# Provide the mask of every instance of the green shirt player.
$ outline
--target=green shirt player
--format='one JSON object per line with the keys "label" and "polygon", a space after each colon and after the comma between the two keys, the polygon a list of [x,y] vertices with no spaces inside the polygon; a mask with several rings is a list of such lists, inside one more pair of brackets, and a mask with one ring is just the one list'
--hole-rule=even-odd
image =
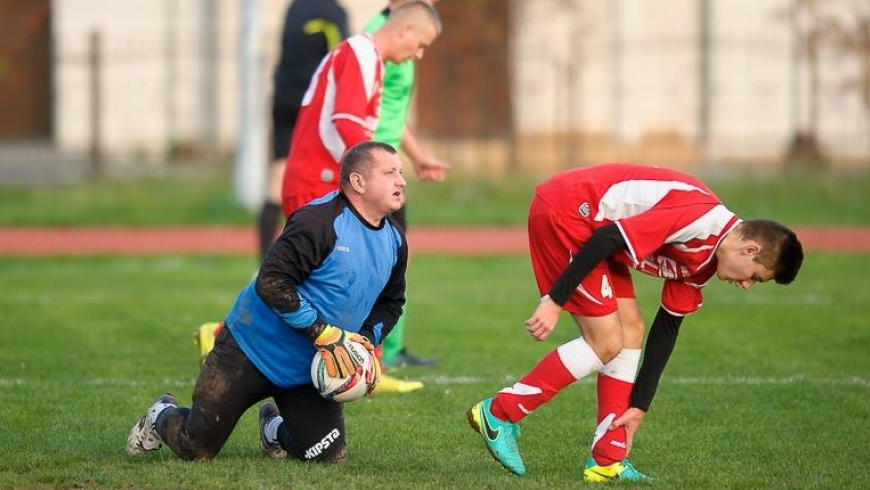
{"label": "green shirt player", "polygon": [[[397,149],[401,149],[411,161],[415,174],[420,181],[437,182],[443,181],[449,165],[426,153],[407,126],[407,121],[415,80],[415,59],[399,64],[386,62],[383,75],[383,86],[379,119],[377,128],[373,137],[375,141],[387,143]],[[404,345],[404,314],[383,344],[382,359],[385,368],[407,365],[434,365],[435,361],[419,358],[409,353]],[[378,391],[408,392],[421,388],[423,383],[415,382],[403,382],[384,376],[378,387]],[[391,0],[385,9],[369,21],[364,30],[370,33],[377,31],[386,21],[391,11],[401,6],[411,0]],[[401,226],[407,231],[407,221],[404,207],[393,215]],[[433,5],[438,0],[424,0]]]}

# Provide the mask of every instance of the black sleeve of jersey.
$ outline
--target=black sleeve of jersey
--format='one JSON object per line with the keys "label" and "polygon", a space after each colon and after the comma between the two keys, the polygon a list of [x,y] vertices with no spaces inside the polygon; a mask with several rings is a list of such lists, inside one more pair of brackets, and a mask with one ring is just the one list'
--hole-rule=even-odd
{"label": "black sleeve of jersey", "polygon": [[[390,278],[374,304],[369,315],[363,323],[360,333],[369,339],[375,345],[381,343],[394,327],[401,315],[405,300],[406,281],[405,277],[408,259],[408,245],[404,232],[392,216],[387,218],[402,236],[402,244],[398,252],[397,260],[392,270]],[[374,328],[378,324],[382,324],[380,342],[376,342]]]}
{"label": "black sleeve of jersey", "polygon": [[[334,248],[337,238],[332,224],[342,209],[339,202],[335,201],[317,206],[303,207],[291,216],[277,240],[269,249],[260,267],[255,285],[256,292],[272,309],[280,313],[286,313],[298,310],[301,302],[296,288],[324,261]],[[326,324],[319,319],[313,324],[322,326]],[[304,328],[310,326],[298,326]]]}
{"label": "black sleeve of jersey", "polygon": [[676,343],[680,326],[684,317],[670,314],[665,309],[660,307],[650,328],[644,351],[643,360],[631,393],[630,405],[644,411],[648,411],[655,394],[662,374]]}
{"label": "black sleeve of jersey", "polygon": [[574,291],[589,272],[619,248],[626,248],[626,243],[616,224],[611,224],[594,231],[588,241],[582,245],[580,249],[573,258],[571,262],[554,284],[549,293],[550,299],[560,306],[566,303]]}

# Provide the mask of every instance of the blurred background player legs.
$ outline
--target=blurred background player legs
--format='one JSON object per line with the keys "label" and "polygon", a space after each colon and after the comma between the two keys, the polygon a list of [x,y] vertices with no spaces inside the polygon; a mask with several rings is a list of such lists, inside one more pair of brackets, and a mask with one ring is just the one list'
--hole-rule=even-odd
{"label": "blurred background player legs", "polygon": [[271,138],[272,160],[269,170],[265,201],[258,215],[258,233],[259,257],[261,261],[276,235],[279,219],[283,217],[281,192],[284,173],[292,132],[295,125],[302,99],[309,86],[313,74],[323,58],[343,40],[348,37],[348,23],[346,11],[333,0],[293,0],[286,11],[280,49],[280,57],[274,72],[274,91],[272,101],[272,134]]}
{"label": "blurred background player legs", "polygon": [[[404,345],[404,326],[408,305],[406,301],[401,315],[390,334],[375,351],[376,355],[380,358],[384,371],[374,393],[409,393],[423,388],[424,384],[417,380],[405,380],[386,374],[386,370],[406,365],[423,366],[436,366],[437,361],[418,358],[408,353]],[[406,230],[405,207],[392,214],[402,228]]]}
{"label": "blurred background player legs", "polygon": [[[429,367],[437,365],[437,361],[433,359],[427,359],[419,357],[409,352],[404,342],[404,327],[408,312],[408,305],[406,302],[402,314],[390,335],[383,341],[381,355],[383,368],[396,368],[406,366],[410,366]],[[403,207],[401,210],[392,215],[407,233],[406,207]]]}
{"label": "blurred background player legs", "polygon": [[[416,175],[420,180],[438,182],[443,181],[448,165],[434,158],[423,151],[413,134],[407,127],[407,119],[413,92],[415,77],[415,59],[398,64],[389,62],[384,65],[383,87],[379,120],[373,139],[377,141],[385,142],[402,151],[410,158]],[[437,366],[437,361],[418,357],[409,352],[404,343],[404,328],[408,307],[407,302],[402,315],[391,334],[383,343],[381,355],[384,368],[394,368],[404,366]],[[377,31],[386,21],[391,12],[405,4],[411,0],[390,0],[387,7],[370,20],[364,30],[370,33]],[[404,207],[393,216],[407,233],[406,207]],[[382,380],[377,391],[389,391],[391,380]],[[425,0],[430,4],[435,4],[438,0]]]}

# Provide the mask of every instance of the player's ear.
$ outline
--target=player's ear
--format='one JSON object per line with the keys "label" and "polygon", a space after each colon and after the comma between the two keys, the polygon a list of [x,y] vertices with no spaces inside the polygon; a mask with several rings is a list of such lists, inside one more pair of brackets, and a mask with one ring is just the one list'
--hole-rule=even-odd
{"label": "player's ear", "polygon": [[415,25],[409,22],[401,25],[399,31],[399,38],[404,40],[414,33]]}
{"label": "player's ear", "polygon": [[357,193],[362,194],[365,192],[365,179],[362,174],[357,172],[353,172],[350,176],[350,183],[352,187]]}
{"label": "player's ear", "polygon": [[757,242],[753,241],[748,241],[750,242],[745,243],[743,249],[743,253],[746,255],[758,255],[761,251],[761,246]]}

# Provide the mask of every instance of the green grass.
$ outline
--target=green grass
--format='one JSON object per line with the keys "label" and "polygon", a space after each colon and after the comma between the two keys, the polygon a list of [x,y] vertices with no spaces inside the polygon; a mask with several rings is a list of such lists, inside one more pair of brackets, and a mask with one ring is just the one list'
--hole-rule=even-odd
{"label": "green grass", "polygon": [[[232,187],[227,177],[215,171],[196,178],[189,176],[113,181],[61,187],[4,187],[0,193],[0,225],[120,225],[131,226],[207,224],[254,225],[254,214],[237,205],[232,198]],[[804,176],[793,175],[746,178],[720,177],[708,179],[709,184],[732,210],[744,217],[768,217],[793,225],[818,225],[825,224],[870,225],[870,206],[866,206],[866,196],[870,190],[870,172],[850,174]],[[486,180],[455,177],[442,184],[421,183],[411,179],[408,191],[408,213],[411,225],[524,225],[529,201],[538,179],[514,177]]]}
{"label": "green grass", "polygon": [[[541,489],[582,487],[581,472],[594,425],[594,383],[582,380],[525,420],[521,446],[529,473],[520,479],[500,470],[465,423],[463,412],[473,403],[518,379],[545,353],[577,334],[566,317],[545,343],[532,342],[521,327],[537,301],[530,268],[525,256],[466,258],[417,255],[409,271],[409,345],[420,354],[440,359],[439,368],[398,371],[428,383],[421,392],[399,396],[380,395],[346,405],[351,458],[342,466],[308,465],[259,457],[255,408],[248,412],[216,461],[192,463],[180,461],[165,449],[142,459],[128,459],[122,450],[129,429],[156,395],[169,389],[188,402],[198,368],[191,332],[200,323],[222,317],[253,270],[252,257],[91,257],[38,259],[0,258],[0,312],[0,483],[0,488],[254,488]],[[632,461],[660,481],[651,488],[683,489],[810,488],[863,489],[870,485],[870,337],[866,293],[870,288],[870,256],[812,253],[796,283],[787,287],[761,285],[746,293],[718,283],[708,287],[704,309],[687,320],[652,409],[636,439]],[[638,278],[639,299],[649,316],[656,306],[658,282]]]}
{"label": "green grass", "polygon": [[196,178],[188,176],[109,181],[67,186],[33,187],[5,187],[0,194],[0,224],[34,226],[61,225],[65,226],[84,225],[114,225],[135,226],[201,224],[249,224],[253,222],[252,215],[233,201],[230,182],[225,178],[214,175]]}
{"label": "green grass", "polygon": [[[427,382],[425,390],[405,396],[378,396],[347,405],[351,459],[340,467],[273,461],[258,456],[256,410],[248,412],[216,461],[184,463],[165,450],[140,460],[127,459],[122,448],[130,427],[156,395],[168,389],[188,401],[198,367],[191,334],[198,324],[222,317],[254,269],[253,257],[216,256],[0,258],[0,312],[0,488],[470,488],[564,488],[581,486],[581,471],[594,425],[594,383],[585,379],[525,420],[521,445],[529,473],[525,478],[512,477],[495,465],[463,420],[467,406],[521,377],[543,354],[577,334],[566,318],[548,342],[531,342],[521,326],[537,300],[527,257],[460,258],[418,255],[409,272],[409,345],[418,353],[440,359],[439,368],[398,372]],[[870,482],[870,331],[866,295],[870,287],[870,256],[810,253],[798,282],[788,287],[762,285],[747,293],[717,283],[708,288],[703,311],[687,320],[653,407],[637,439],[632,459],[639,468],[658,478],[657,488],[693,489],[796,488],[865,488]],[[0,193],[0,225],[251,225],[254,215],[233,203],[227,178],[213,175],[42,188],[4,187]],[[709,180],[711,186],[735,212],[746,217],[772,217],[792,225],[870,225],[870,175]],[[443,185],[410,183],[409,214],[412,225],[523,225],[534,181],[515,178],[484,181],[453,179]],[[639,298],[649,318],[657,305],[657,282],[638,278]]]}

